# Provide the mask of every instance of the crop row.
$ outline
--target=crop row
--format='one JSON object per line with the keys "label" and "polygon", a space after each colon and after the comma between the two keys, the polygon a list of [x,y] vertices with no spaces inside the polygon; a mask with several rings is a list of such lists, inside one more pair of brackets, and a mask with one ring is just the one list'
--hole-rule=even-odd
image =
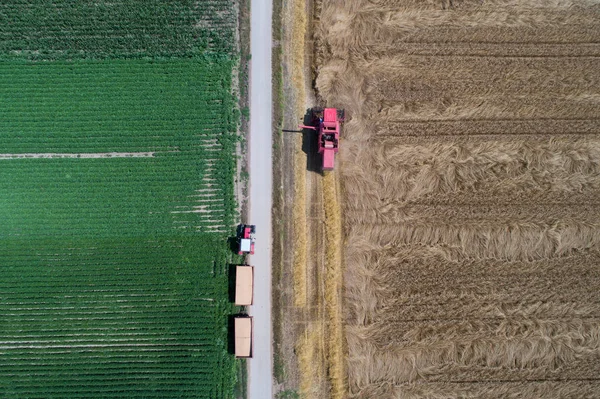
{"label": "crop row", "polygon": [[232,64],[228,61],[209,63],[188,60],[155,62],[128,60],[130,61],[28,64],[0,64],[0,75],[5,76],[0,85],[0,96],[7,102],[0,112],[0,143],[2,153],[25,152],[99,152],[122,151],[180,151],[201,149],[204,138],[208,137],[231,147],[236,140],[235,134],[237,117],[233,98],[230,93],[230,76]]}
{"label": "crop row", "polygon": [[[45,397],[88,397],[96,395],[138,397],[151,397],[156,391],[165,397],[172,396],[217,398],[226,394],[221,390],[232,360],[225,355],[227,304],[225,278],[211,278],[206,266],[214,259],[225,263],[225,251],[211,253],[209,244],[216,248],[220,240],[206,236],[179,240],[174,236],[169,239],[107,239],[103,240],[80,238],[69,240],[51,238],[35,242],[22,239],[5,239],[0,264],[7,266],[0,282],[0,313],[4,319],[0,344],[0,371],[3,383],[8,384],[22,395],[38,396],[43,389]],[[207,251],[196,250],[207,245]]]}
{"label": "crop row", "polygon": [[233,0],[199,1],[184,0],[180,1],[147,0],[142,3],[133,3],[127,0],[84,2],[74,2],[67,0],[54,0],[51,5],[44,2],[12,0],[0,3],[0,55],[38,60],[47,59],[149,57],[193,57],[211,53],[230,54],[235,51],[235,32],[237,21],[237,5]]}
{"label": "crop row", "polygon": [[[232,397],[234,357],[227,353],[227,323],[233,307],[228,300],[228,266],[231,256],[226,243],[236,216],[236,205],[233,190],[236,156],[238,114],[231,92],[232,61],[219,57],[208,59],[165,60],[57,61],[46,63],[14,62],[0,63],[0,96],[7,105],[0,110],[0,240],[0,321],[0,392],[11,392],[20,397],[70,398],[125,397],[174,397],[217,398]],[[109,153],[147,153],[145,157],[101,157]],[[12,6],[35,7],[25,0]],[[12,35],[3,25],[0,36]],[[0,5],[0,17],[7,8]],[[149,8],[160,3],[149,1]]]}

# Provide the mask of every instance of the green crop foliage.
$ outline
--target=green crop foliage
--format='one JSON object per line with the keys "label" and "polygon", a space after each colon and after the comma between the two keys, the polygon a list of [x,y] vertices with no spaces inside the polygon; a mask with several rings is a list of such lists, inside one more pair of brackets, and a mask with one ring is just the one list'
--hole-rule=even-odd
{"label": "green crop foliage", "polygon": [[20,64],[0,64],[0,97],[3,101],[0,122],[0,145],[3,154],[80,154],[152,152],[152,157],[0,159],[0,236],[0,335],[9,343],[0,354],[0,390],[30,397],[187,397],[230,397],[234,376],[233,358],[227,351],[227,320],[233,309],[228,300],[227,265],[230,257],[227,242],[236,213],[233,193],[234,150],[236,139],[230,91],[231,62],[117,60]]}
{"label": "green crop foliage", "polygon": [[192,57],[204,54],[225,55],[234,51],[237,18],[232,1],[218,0],[115,0],[111,1],[71,0],[10,0],[0,2],[0,53],[5,57],[21,57],[40,60],[57,59],[143,57]]}
{"label": "green crop foliage", "polygon": [[239,217],[233,191],[240,114],[232,90],[232,68],[236,65],[233,1],[124,0],[120,1],[11,0],[0,3],[0,342],[0,398],[231,398],[234,394],[236,366],[230,350],[230,317],[236,310],[229,300],[229,263],[237,261],[227,242]]}
{"label": "green crop foliage", "polygon": [[0,76],[8,77],[0,82],[0,98],[4,100],[0,120],[0,147],[3,154],[33,153],[38,154],[140,153],[151,152],[154,156],[145,158],[53,159],[20,159],[0,160],[0,218],[4,221],[0,236],[22,236],[33,237],[51,235],[76,236],[89,233],[96,237],[179,234],[186,235],[216,230],[227,233],[234,222],[235,203],[232,197],[235,165],[236,121],[233,115],[233,99],[230,93],[231,63],[226,61],[200,62],[193,60],[158,61],[130,60],[36,63],[22,65],[0,64]]}

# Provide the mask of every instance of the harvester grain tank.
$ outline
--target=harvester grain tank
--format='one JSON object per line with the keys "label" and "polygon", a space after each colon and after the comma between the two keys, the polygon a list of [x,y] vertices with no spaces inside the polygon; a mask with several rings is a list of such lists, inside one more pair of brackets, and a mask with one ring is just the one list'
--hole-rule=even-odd
{"label": "harvester grain tank", "polygon": [[335,162],[335,155],[339,150],[339,141],[341,124],[344,120],[344,109],[328,108],[322,110],[314,107],[311,111],[311,125],[300,125],[299,127],[305,129],[310,129],[318,132],[318,152],[322,157],[321,170],[326,171],[333,170]]}
{"label": "harvester grain tank", "polygon": [[255,233],[256,230],[255,225],[247,225],[243,224],[238,226],[237,236],[238,246],[238,254],[241,255],[249,254],[254,255]]}

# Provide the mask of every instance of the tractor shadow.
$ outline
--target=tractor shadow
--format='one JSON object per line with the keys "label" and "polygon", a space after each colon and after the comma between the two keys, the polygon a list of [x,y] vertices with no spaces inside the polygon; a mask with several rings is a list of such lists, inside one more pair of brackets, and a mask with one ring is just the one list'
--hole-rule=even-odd
{"label": "tractor shadow", "polygon": [[[321,163],[322,163],[322,159],[318,152],[318,132],[310,129],[302,129],[302,150],[307,156],[307,163],[306,167],[308,171],[322,174]],[[314,124],[314,119],[312,109],[308,109],[304,116],[303,124],[309,126]]]}
{"label": "tractor shadow", "polygon": [[237,255],[238,253],[238,236],[236,235],[237,236],[229,237],[227,239],[227,244],[231,252],[232,252]]}

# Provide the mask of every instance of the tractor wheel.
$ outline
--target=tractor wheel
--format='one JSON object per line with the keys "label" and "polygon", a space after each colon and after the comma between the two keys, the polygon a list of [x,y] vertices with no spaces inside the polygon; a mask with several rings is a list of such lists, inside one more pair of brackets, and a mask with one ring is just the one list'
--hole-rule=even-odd
{"label": "tractor wheel", "polygon": [[345,110],[343,109],[337,109],[337,118],[339,122],[344,122],[345,120]]}

